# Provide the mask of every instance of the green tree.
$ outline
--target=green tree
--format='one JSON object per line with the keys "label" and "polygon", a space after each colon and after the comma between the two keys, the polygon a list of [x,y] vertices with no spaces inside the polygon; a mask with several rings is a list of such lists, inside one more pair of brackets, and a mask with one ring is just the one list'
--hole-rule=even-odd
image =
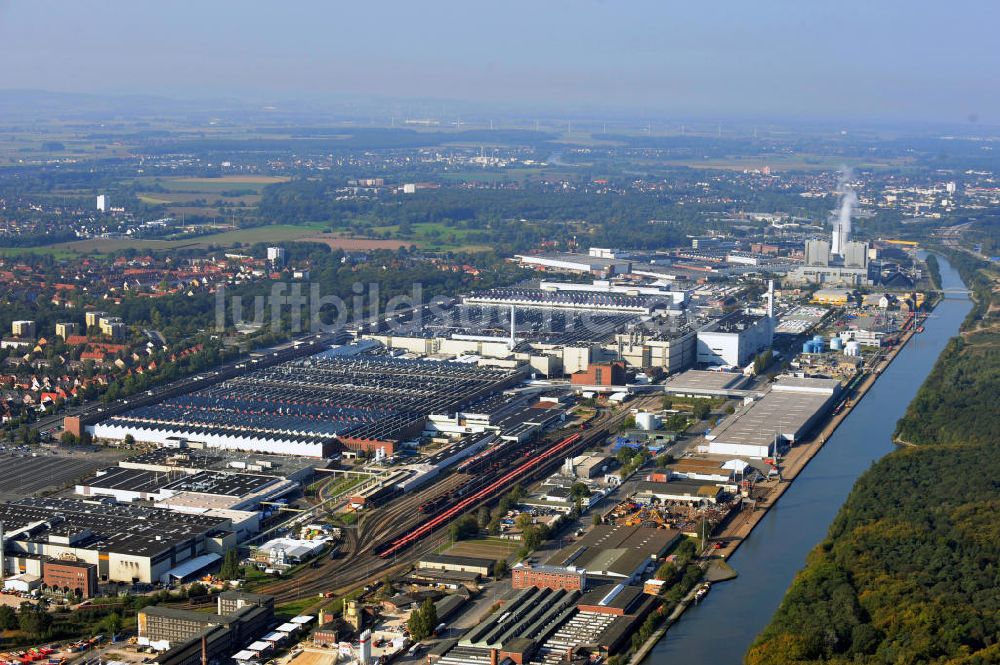
{"label": "green tree", "polygon": [[122,625],[122,617],[116,612],[112,612],[112,613],[103,618],[100,624],[100,629],[104,632],[111,636],[117,635],[121,631]]}
{"label": "green tree", "polygon": [[407,621],[407,626],[411,636],[416,641],[420,641],[431,636],[438,623],[436,607],[433,601],[427,597],[418,609],[414,610]]}
{"label": "green tree", "polygon": [[18,625],[21,631],[35,636],[39,636],[45,633],[51,626],[53,620],[51,614],[38,606],[35,606],[30,603],[22,603],[20,608],[18,620]]}
{"label": "green tree", "polygon": [[498,580],[504,577],[504,576],[508,570],[508,565],[506,559],[499,559],[494,563],[493,570],[493,576]]}
{"label": "green tree", "polygon": [[187,590],[187,594],[188,598],[202,597],[208,594],[208,590],[204,585],[199,582],[194,582],[189,586]]}
{"label": "green tree", "polygon": [[235,580],[242,577],[242,568],[240,564],[239,554],[236,548],[230,548],[225,553],[219,575],[222,579],[229,580]]}
{"label": "green tree", "polygon": [[8,605],[0,605],[0,629],[7,630],[13,630],[19,627],[18,617],[16,611]]}

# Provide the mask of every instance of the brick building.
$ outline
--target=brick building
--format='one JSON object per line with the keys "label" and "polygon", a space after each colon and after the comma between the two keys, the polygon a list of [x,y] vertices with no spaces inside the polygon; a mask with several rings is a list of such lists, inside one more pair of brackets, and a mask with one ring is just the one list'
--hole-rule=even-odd
{"label": "brick building", "polygon": [[97,568],[95,564],[83,561],[63,560],[49,560],[42,563],[43,582],[47,587],[61,589],[77,593],[85,599],[96,595],[98,588],[98,579]]}
{"label": "brick building", "polygon": [[575,386],[622,386],[628,381],[624,361],[613,361],[605,363],[591,363],[586,370],[579,371],[571,375],[571,384]]}
{"label": "brick building", "polygon": [[523,589],[531,587],[546,588],[556,590],[581,591],[586,587],[586,572],[582,569],[571,566],[555,566],[525,563],[521,562],[512,567],[513,589]]}

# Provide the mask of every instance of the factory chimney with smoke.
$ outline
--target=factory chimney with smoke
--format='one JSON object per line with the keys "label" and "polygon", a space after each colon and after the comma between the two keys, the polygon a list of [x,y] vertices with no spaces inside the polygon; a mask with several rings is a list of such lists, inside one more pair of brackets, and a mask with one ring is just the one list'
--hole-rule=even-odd
{"label": "factory chimney with smoke", "polygon": [[840,204],[833,225],[832,238],[830,251],[832,255],[843,257],[851,235],[851,220],[854,209],[858,202],[856,194],[848,181],[848,174],[844,172],[839,183],[838,190],[840,197]]}

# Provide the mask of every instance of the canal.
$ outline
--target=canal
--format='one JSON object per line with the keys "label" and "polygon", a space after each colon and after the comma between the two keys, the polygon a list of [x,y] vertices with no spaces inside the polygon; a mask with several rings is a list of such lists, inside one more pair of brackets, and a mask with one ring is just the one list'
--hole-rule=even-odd
{"label": "canal", "polygon": [[[694,665],[738,665],[749,646],[770,619],[780,603],[796,572],[803,567],[808,552],[825,537],[829,526],[860,474],[895,447],[891,440],[896,425],[949,339],[958,333],[960,324],[972,306],[967,294],[948,294],[926,321],[924,333],[914,335],[883,374],[728,562],[740,573],[736,580],[716,585],[703,602],[685,612],[645,661],[645,665],[673,664]],[[944,258],[938,257],[944,289],[965,289],[957,272]]]}

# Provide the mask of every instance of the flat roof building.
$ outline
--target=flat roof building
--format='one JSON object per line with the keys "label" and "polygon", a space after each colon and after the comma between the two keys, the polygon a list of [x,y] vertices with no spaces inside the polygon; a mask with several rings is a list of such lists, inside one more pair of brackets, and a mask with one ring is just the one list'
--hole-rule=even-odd
{"label": "flat roof building", "polygon": [[0,505],[0,521],[4,524],[6,549],[10,555],[31,554],[55,559],[70,558],[96,565],[99,580],[106,581],[153,583],[159,581],[162,575],[187,561],[208,553],[221,554],[237,544],[230,521],[220,517],[179,513],[174,511],[132,506],[111,506],[68,499],[50,497],[25,499]]}
{"label": "flat roof building", "polygon": [[592,528],[583,538],[553,554],[546,563],[551,566],[571,566],[585,570],[588,578],[629,583],[638,580],[645,571],[657,562],[681,535],[679,531],[668,529],[657,529],[634,526],[599,525]]}
{"label": "flat roof building", "polygon": [[665,393],[686,397],[702,397],[735,396],[744,394],[743,389],[750,379],[741,373],[699,370],[691,369],[668,379],[665,385]]}
{"label": "flat roof building", "polygon": [[708,452],[714,454],[756,458],[773,457],[776,448],[800,440],[816,422],[831,406],[840,392],[840,383],[832,379],[803,378],[783,376],[778,379],[764,396],[728,417],[705,437],[709,442]]}
{"label": "flat roof building", "polygon": [[773,340],[773,324],[770,317],[753,315],[740,312],[733,312],[701,328],[697,334],[697,362],[704,365],[723,365],[743,367],[759,353],[771,347]]}

